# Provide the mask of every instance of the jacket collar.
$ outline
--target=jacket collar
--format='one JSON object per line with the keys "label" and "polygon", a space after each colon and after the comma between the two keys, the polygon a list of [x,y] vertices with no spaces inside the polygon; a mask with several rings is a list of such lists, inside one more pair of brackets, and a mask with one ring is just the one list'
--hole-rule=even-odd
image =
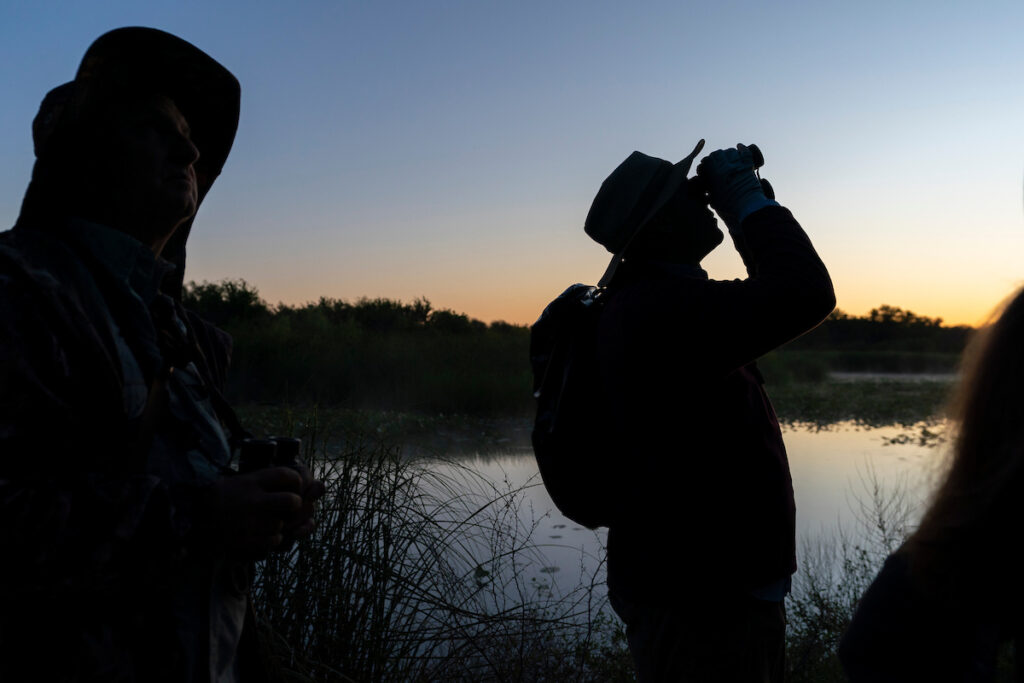
{"label": "jacket collar", "polygon": [[127,234],[101,224],[78,218],[70,218],[66,234],[67,238],[115,281],[125,286],[135,294],[148,306],[156,296],[165,277],[176,269],[172,263],[155,256],[150,248]]}
{"label": "jacket collar", "polygon": [[708,273],[697,264],[685,264],[649,259],[633,259],[622,262],[623,268],[621,272],[623,281],[643,279],[687,279],[708,280]]}

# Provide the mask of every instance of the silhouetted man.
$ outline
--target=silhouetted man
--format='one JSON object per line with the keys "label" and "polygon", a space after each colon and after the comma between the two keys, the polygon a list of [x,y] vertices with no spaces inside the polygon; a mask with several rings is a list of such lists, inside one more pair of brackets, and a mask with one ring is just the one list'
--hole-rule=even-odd
{"label": "silhouetted man", "polygon": [[74,80],[48,93],[33,124],[36,163],[17,224],[0,236],[0,548],[0,680],[243,681],[262,679],[247,597],[248,563],[279,546],[285,536],[305,536],[313,530],[312,502],[324,489],[305,469],[272,468],[240,476],[229,469],[232,441],[245,435],[221,395],[230,348],[228,336],[181,308],[180,299],[187,237],[198,206],[226,161],[238,123],[239,83],[223,66],[187,42],[155,29],[124,28],[103,35],[87,50]]}
{"label": "silhouetted man", "polygon": [[[610,288],[599,326],[599,360],[613,442],[622,455],[618,476],[628,512],[610,527],[608,539],[608,584],[612,604],[627,625],[627,635],[641,681],[781,681],[783,673],[785,621],[783,600],[795,569],[794,502],[790,473],[779,426],[753,360],[819,324],[835,306],[830,276],[792,214],[767,197],[754,169],[750,149],[743,147],[712,152],[698,167],[698,178],[686,180],[690,166],[704,141],[678,165],[635,152],[606,179],[594,201],[586,222],[586,233],[616,254],[602,282]],[[707,200],[726,224],[747,269],[747,280],[711,281],[698,264],[723,240]]]}

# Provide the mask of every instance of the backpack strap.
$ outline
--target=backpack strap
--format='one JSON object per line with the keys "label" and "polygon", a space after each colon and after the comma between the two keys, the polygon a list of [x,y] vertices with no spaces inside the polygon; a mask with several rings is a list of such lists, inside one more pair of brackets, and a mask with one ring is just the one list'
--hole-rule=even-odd
{"label": "backpack strap", "polygon": [[169,381],[176,367],[185,367],[190,361],[194,364],[208,390],[211,404],[217,417],[229,430],[228,441],[232,454],[239,448],[243,440],[252,437],[251,433],[243,427],[237,415],[223,395],[206,354],[195,332],[192,316],[188,316],[181,303],[159,295],[151,307],[152,318],[157,331],[163,362],[151,383],[143,413],[140,419],[136,442],[137,461],[144,472],[159,421],[167,406]]}

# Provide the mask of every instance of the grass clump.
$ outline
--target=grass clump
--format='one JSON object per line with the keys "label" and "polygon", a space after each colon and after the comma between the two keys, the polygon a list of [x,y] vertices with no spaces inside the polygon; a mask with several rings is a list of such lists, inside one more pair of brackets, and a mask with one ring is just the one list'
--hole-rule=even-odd
{"label": "grass clump", "polygon": [[[603,588],[603,546],[598,557],[586,559],[581,582],[567,588],[529,578],[548,563],[530,538],[537,524],[524,510],[524,489],[493,483],[458,462],[430,462],[403,456],[390,438],[436,427],[377,412],[355,420],[347,411],[329,411],[300,418],[289,410],[254,410],[260,429],[303,437],[307,458],[330,489],[320,508],[318,531],[286,553],[276,554],[259,564],[252,598],[279,681],[425,681],[448,680],[515,681],[630,681],[635,676],[622,624],[609,608]],[[793,683],[845,681],[835,651],[860,599],[888,555],[901,544],[911,528],[914,509],[905,480],[884,486],[874,471],[868,470],[853,498],[858,520],[856,527],[802,540],[792,594],[787,600],[787,679]]]}
{"label": "grass clump", "polygon": [[782,381],[818,381],[826,378],[830,372],[904,374],[951,374],[957,372],[960,356],[959,352],[905,351],[862,349],[831,349],[803,350],[786,347],[769,353],[758,362],[765,374]]}
{"label": "grass clump", "polygon": [[869,468],[860,479],[861,489],[853,496],[857,522],[854,530],[838,527],[833,535],[821,535],[802,539],[799,556],[800,568],[793,578],[793,590],[787,601],[787,680],[793,683],[838,683],[846,680],[836,654],[841,637],[848,627],[860,598],[874,579],[888,555],[897,549],[910,533],[915,508],[910,499],[908,483],[902,479],[885,486],[875,471]]}
{"label": "grass clump", "polygon": [[[282,680],[349,681],[508,680],[630,680],[631,668],[619,622],[610,615],[602,593],[594,588],[604,580],[599,570],[565,591],[527,579],[528,570],[545,562],[530,538],[533,528],[521,515],[523,489],[502,489],[454,462],[439,467],[404,457],[376,439],[324,430],[318,418],[303,421],[301,433],[315,471],[328,485],[315,534],[285,553],[275,554],[259,564],[252,597],[277,672]],[[346,444],[341,452],[330,450],[335,443]]]}

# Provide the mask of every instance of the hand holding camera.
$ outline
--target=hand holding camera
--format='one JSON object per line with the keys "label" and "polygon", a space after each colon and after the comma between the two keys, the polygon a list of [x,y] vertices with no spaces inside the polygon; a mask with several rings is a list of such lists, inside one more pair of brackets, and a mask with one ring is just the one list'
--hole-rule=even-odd
{"label": "hand holding camera", "polygon": [[774,193],[767,181],[759,178],[754,171],[765,163],[758,146],[738,144],[735,148],[716,150],[702,160],[697,169],[697,177],[707,191],[710,204],[731,232],[738,231],[744,218],[751,213],[765,206],[774,204]]}

